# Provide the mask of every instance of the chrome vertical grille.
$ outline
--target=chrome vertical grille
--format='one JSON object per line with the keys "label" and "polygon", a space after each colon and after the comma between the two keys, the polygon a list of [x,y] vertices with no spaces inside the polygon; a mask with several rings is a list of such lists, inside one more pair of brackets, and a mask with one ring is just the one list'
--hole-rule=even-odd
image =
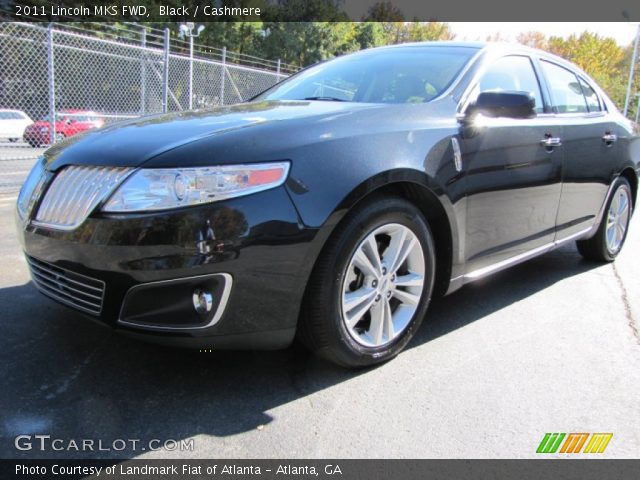
{"label": "chrome vertical grille", "polygon": [[105,286],[104,282],[84,275],[78,274],[31,257],[27,257],[34,284],[44,294],[64,304],[90,314],[97,315],[101,314]]}
{"label": "chrome vertical grille", "polygon": [[102,201],[120,184],[132,170],[131,168],[103,167],[69,166],[60,171],[47,191],[35,217],[34,224],[58,229],[69,230],[78,227],[95,208]]}

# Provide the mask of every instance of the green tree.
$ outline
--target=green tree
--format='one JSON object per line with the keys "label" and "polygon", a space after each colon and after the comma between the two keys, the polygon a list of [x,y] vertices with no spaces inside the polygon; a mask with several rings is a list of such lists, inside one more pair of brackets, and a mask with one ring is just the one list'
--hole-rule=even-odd
{"label": "green tree", "polygon": [[411,42],[431,41],[442,40],[453,40],[455,37],[448,23],[440,22],[410,22],[405,24],[406,34],[406,41]]}
{"label": "green tree", "polygon": [[545,50],[548,45],[546,36],[542,32],[536,31],[530,31],[521,33],[517,37],[517,42],[524,45],[534,48]]}
{"label": "green tree", "polygon": [[385,31],[380,23],[376,22],[358,22],[355,27],[356,33],[356,40],[360,49],[370,48],[384,45],[387,43]]}
{"label": "green tree", "polygon": [[365,20],[377,22],[404,22],[404,16],[401,10],[390,2],[388,0],[383,2],[378,2],[372,6],[369,10]]}

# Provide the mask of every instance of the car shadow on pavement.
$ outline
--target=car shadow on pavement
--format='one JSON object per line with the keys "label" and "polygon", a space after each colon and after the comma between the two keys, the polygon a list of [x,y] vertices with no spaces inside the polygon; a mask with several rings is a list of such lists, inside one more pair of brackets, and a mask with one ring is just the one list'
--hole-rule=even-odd
{"label": "car shadow on pavement", "polygon": [[[115,439],[186,439],[200,434],[224,437],[252,430],[276,420],[269,414],[270,410],[361,375],[367,375],[371,370],[349,371],[335,367],[296,347],[280,352],[204,352],[176,349],[143,343],[121,336],[44,298],[29,284],[0,289],[0,301],[3,311],[0,323],[0,374],[4,380],[0,398],[3,408],[0,426],[0,458],[79,458],[76,451],[19,451],[13,446],[16,435],[48,434],[63,439],[102,439],[107,445]],[[434,300],[425,322],[408,348],[419,347],[436,338],[463,327],[558,282],[598,266],[580,259],[575,249],[565,248],[471,285],[448,297]],[[83,458],[129,458],[142,454],[128,449],[124,451],[84,453]]]}
{"label": "car shadow on pavement", "polygon": [[437,338],[541,291],[557,282],[602,266],[602,263],[584,260],[572,244],[546,254],[469,284],[458,291],[446,297],[437,297],[433,299],[423,324],[409,346],[411,348]]}

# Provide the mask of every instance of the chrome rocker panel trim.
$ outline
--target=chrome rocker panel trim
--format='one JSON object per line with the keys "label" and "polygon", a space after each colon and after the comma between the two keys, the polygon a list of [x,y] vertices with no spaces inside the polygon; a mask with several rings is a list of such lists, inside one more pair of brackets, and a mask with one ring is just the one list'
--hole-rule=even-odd
{"label": "chrome rocker panel trim", "polygon": [[602,205],[592,225],[580,231],[558,240],[546,244],[536,248],[486,267],[452,278],[447,293],[451,293],[465,284],[485,277],[553,250],[568,242],[593,236],[599,227],[604,215],[605,208],[613,192],[613,188],[617,177],[614,178],[609,186]]}
{"label": "chrome rocker panel trim", "polygon": [[465,274],[452,280],[452,282],[461,278],[465,283],[482,278],[520,263],[553,250],[564,244],[588,235],[593,230],[593,226],[587,228],[559,240],[554,241],[531,250],[486,267]]}

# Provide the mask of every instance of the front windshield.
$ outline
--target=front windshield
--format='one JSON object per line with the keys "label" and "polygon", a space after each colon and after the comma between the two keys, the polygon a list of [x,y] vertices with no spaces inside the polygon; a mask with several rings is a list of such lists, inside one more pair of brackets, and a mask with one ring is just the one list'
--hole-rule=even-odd
{"label": "front windshield", "polygon": [[257,97],[256,100],[326,100],[368,103],[423,103],[435,98],[447,88],[478,49],[467,47],[442,47],[430,46],[381,49],[339,58],[307,69],[268,90]]}

